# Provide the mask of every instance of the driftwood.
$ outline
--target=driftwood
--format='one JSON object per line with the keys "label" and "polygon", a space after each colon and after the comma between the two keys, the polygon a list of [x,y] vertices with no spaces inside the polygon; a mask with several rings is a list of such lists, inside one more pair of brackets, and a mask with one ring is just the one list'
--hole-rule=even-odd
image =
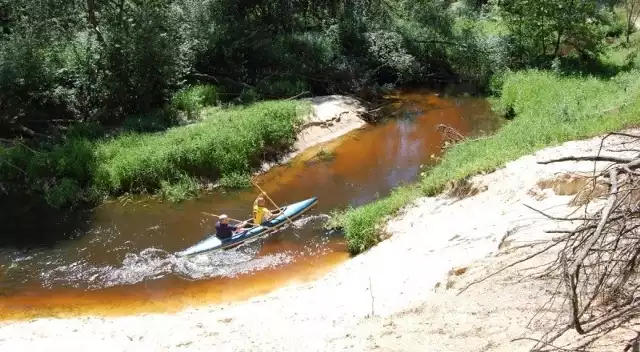
{"label": "driftwood", "polygon": [[[631,143],[640,144],[640,136],[622,133],[612,133],[604,136],[596,156],[571,156],[538,162],[544,164],[571,161],[594,161],[594,168],[591,177],[593,182],[599,181],[610,185],[606,200],[594,214],[581,217],[554,217],[537,210],[541,214],[558,222],[581,221],[580,225],[571,230],[553,230],[545,232],[559,234],[538,251],[509,265],[490,275],[470,284],[460,292],[505,270],[555,248],[558,252],[555,260],[543,267],[544,275],[558,280],[551,302],[559,297],[564,299],[566,311],[558,316],[552,328],[539,339],[520,338],[537,342],[531,351],[587,351],[597,341],[612,331],[620,328],[631,330],[633,320],[640,311],[640,278],[638,271],[640,264],[640,154],[632,148],[622,150],[635,153],[632,157],[614,157],[601,155],[605,140],[613,135],[632,139]],[[640,351],[640,331],[636,336],[627,342],[622,342],[616,351]],[[581,337],[566,345],[560,345],[559,341],[572,329]],[[601,172],[596,169],[596,162],[610,163]],[[547,302],[536,314],[547,311],[551,303]]]}
{"label": "driftwood", "polygon": [[347,111],[343,111],[338,114],[338,115],[326,120],[313,120],[308,122],[304,124],[299,128],[299,132],[308,128],[313,127],[318,127],[327,128],[331,126],[336,122],[340,122],[343,116],[344,115],[350,113]]}
{"label": "driftwood", "polygon": [[[359,115],[361,119],[369,123],[376,123],[380,121],[384,120],[384,117],[389,115],[389,112],[385,109],[393,104],[385,102],[365,111],[359,112]],[[371,105],[368,104],[364,106]]]}
{"label": "driftwood", "polygon": [[466,140],[466,137],[450,125],[441,124],[437,124],[435,127],[438,132],[442,135],[443,141],[443,147],[445,148],[452,145]]}
{"label": "driftwood", "polygon": [[442,134],[443,142],[442,149],[445,149],[462,142],[473,142],[481,140],[492,137],[489,135],[476,137],[474,138],[470,138],[467,136],[465,136],[453,127],[449,125],[443,124],[439,124],[434,128]]}

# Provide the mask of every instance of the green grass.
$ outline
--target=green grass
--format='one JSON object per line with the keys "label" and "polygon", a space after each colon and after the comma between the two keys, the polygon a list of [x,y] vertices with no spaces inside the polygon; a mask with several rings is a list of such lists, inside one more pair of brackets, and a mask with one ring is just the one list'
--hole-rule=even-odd
{"label": "green grass", "polygon": [[421,184],[424,193],[428,195],[438,194],[446,182],[460,180],[477,173],[492,170],[502,166],[507,162],[548,146],[556,145],[569,140],[592,136],[600,133],[617,129],[640,121],[640,106],[638,99],[640,92],[640,70],[619,75],[610,80],[602,80],[595,78],[574,78],[560,77],[552,73],[536,71],[526,71],[512,74],[507,78],[503,87],[502,96],[493,103],[498,112],[513,109],[516,115],[514,121],[506,125],[490,138],[455,146],[448,151],[439,165],[426,174]]}
{"label": "green grass", "polygon": [[333,213],[330,219],[325,226],[329,228],[343,228],[346,239],[349,252],[355,254],[365,251],[379,242],[384,234],[380,226],[382,226],[386,217],[395,213],[412,200],[416,198],[418,191],[416,186],[405,186],[395,189],[389,196],[360,207],[351,207],[343,211],[337,211]]}
{"label": "green grass", "polygon": [[224,187],[239,187],[247,185],[247,175],[260,164],[264,157],[277,155],[293,145],[301,118],[310,108],[310,104],[293,101],[266,101],[243,107],[202,109],[204,117],[202,122],[154,133],[129,132],[107,139],[89,139],[78,133],[60,144],[36,151],[20,144],[9,148],[0,148],[0,184],[13,190],[27,190],[32,193],[42,194],[53,206],[72,205],[84,200],[94,201],[102,197],[131,193],[157,193],[164,197],[175,201],[193,196],[198,192],[199,179],[214,180],[220,179]]}
{"label": "green grass", "polygon": [[219,103],[219,96],[218,87],[211,85],[193,85],[185,88],[176,93],[171,102],[172,107],[176,110],[185,113],[187,119],[192,119],[197,118],[201,110],[206,107],[216,105]]}
{"label": "green grass", "polygon": [[510,110],[515,113],[515,119],[509,122],[490,138],[458,144],[447,150],[439,164],[424,173],[422,179],[417,184],[395,190],[390,197],[376,201],[358,208],[352,208],[337,213],[328,226],[334,228],[342,228],[346,237],[349,250],[353,255],[362,252],[379,242],[382,234],[381,227],[387,219],[411,201],[422,195],[432,196],[441,192],[446,184],[452,181],[459,181],[479,173],[492,171],[503,166],[508,162],[546,147],[556,145],[566,141],[594,136],[605,132],[617,130],[640,122],[640,69],[631,68],[609,79],[581,76],[569,76],[557,73],[532,70],[505,74],[502,79],[501,96],[492,99],[492,104],[498,112],[505,113]]}

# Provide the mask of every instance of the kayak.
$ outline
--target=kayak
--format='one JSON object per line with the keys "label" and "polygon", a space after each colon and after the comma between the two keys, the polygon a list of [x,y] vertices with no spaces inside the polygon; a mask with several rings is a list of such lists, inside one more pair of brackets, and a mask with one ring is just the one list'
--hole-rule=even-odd
{"label": "kayak", "polygon": [[[292,220],[303,214],[317,203],[317,197],[313,197],[290,205],[283,206],[277,216],[270,220],[266,221],[259,225],[236,233],[230,238],[222,240],[217,237],[213,234],[203,240],[188,248],[175,254],[177,257],[185,257],[192,256],[221,249],[229,249],[237,246],[251,239],[276,232],[285,225],[289,223],[289,219]],[[251,222],[252,218],[247,220]]]}

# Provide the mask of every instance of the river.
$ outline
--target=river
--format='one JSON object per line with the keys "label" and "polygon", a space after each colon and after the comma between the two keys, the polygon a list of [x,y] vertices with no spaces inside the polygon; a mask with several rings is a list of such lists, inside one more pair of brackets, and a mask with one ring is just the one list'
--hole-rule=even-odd
{"label": "river", "polygon": [[112,201],[92,210],[70,214],[36,215],[24,214],[10,223],[4,222],[2,232],[10,237],[21,238],[27,243],[40,231],[50,232],[51,241],[28,247],[18,246],[0,248],[0,319],[28,319],[39,316],[114,315],[148,312],[171,312],[193,305],[227,302],[248,298],[274,290],[284,285],[318,278],[349,258],[343,236],[325,231],[322,226],[333,209],[361,205],[388,194],[395,186],[416,180],[423,166],[435,163],[432,156],[440,155],[442,136],[434,126],[446,123],[465,135],[474,135],[495,130],[500,124],[485,100],[466,96],[445,97],[429,92],[398,92],[393,108],[397,117],[384,123],[354,131],[336,140],[308,149],[285,165],[276,167],[258,178],[260,185],[279,206],[317,195],[320,203],[296,222],[293,228],[233,250],[179,259],[171,254],[195,243],[210,232],[215,221],[204,213],[227,213],[231,218],[246,219],[249,215],[252,202],[259,192],[255,189],[205,195],[198,199],[175,204],[142,198]]}

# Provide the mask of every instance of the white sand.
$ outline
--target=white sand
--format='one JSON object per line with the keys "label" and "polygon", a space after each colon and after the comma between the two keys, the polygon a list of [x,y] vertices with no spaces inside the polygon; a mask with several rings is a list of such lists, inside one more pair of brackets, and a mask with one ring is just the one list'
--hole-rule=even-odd
{"label": "white sand", "polygon": [[[539,165],[535,161],[572,154],[594,154],[600,139],[568,143],[522,158],[491,174],[475,177],[472,182],[488,189],[478,195],[457,201],[443,197],[420,199],[401,216],[388,224],[394,236],[367,252],[347,262],[317,282],[286,287],[270,294],[240,303],[193,308],[174,314],[153,314],[116,318],[41,319],[27,322],[0,323],[0,349],[10,351],[45,351],[53,347],[73,351],[369,351],[527,351],[531,342],[509,342],[525,333],[535,333],[545,325],[533,326],[531,331],[524,327],[537,306],[545,301],[550,291],[548,283],[538,281],[512,282],[523,274],[516,268],[476,286],[459,296],[454,296],[454,290],[446,290],[447,281],[456,288],[516,255],[521,255],[523,251],[505,252],[523,242],[547,237],[541,231],[559,226],[527,208],[524,204],[556,214],[566,215],[571,209],[567,205],[572,196],[559,196],[550,190],[540,190],[536,185],[537,181],[567,171],[591,171],[594,165],[588,162]],[[470,266],[465,274],[447,279],[449,269]],[[511,234],[507,248],[499,251],[498,246],[507,232]],[[374,310],[375,317],[367,318]],[[623,337],[634,337],[631,332]]]}
{"label": "white sand", "polygon": [[[318,96],[310,98],[302,99],[310,102],[313,108],[310,114],[304,117],[304,122],[301,131],[298,132],[297,139],[293,146],[293,150],[282,158],[278,163],[286,163],[306,150],[318,145],[338,138],[354,130],[361,128],[367,124],[361,117],[361,113],[366,111],[363,105],[357,100],[353,98],[341,95],[331,95],[327,96]],[[260,170],[261,174],[265,172],[276,164],[270,163],[265,163]]]}
{"label": "white sand", "polygon": [[366,124],[359,115],[366,110],[356,99],[340,95],[332,95],[328,96],[319,96],[306,99],[313,105],[313,111],[311,115],[307,117],[303,130],[299,133],[297,142],[294,147],[298,152],[317,144],[329,141],[361,127]]}

